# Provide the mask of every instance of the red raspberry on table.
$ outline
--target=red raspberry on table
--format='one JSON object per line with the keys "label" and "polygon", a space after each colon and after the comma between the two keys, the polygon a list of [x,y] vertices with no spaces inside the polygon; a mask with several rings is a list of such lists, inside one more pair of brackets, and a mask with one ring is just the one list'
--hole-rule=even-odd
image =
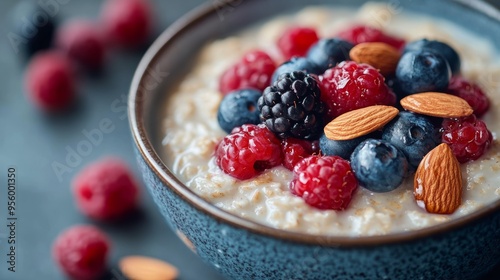
{"label": "red raspberry on table", "polygon": [[352,43],[356,45],[357,44],[367,42],[381,42],[386,43],[394,47],[399,50],[403,48],[405,44],[405,40],[394,36],[387,35],[382,31],[376,28],[368,26],[362,25],[356,25],[348,29],[341,31],[336,36]]}
{"label": "red raspberry on table", "polygon": [[283,166],[290,170],[293,170],[294,166],[304,158],[308,157],[314,154],[318,155],[320,151],[319,148],[319,141],[309,141],[300,139],[292,138],[286,138],[282,140],[282,151],[284,156],[283,161]]}
{"label": "red raspberry on table", "polygon": [[371,66],[366,64],[361,64],[351,61],[345,61],[340,63],[336,66],[327,70],[324,74],[319,77],[322,90],[321,98],[328,108],[327,113],[328,121],[344,113],[357,109],[374,105],[394,105],[396,101],[396,96],[385,83],[385,78],[380,74],[378,70]]}
{"label": "red raspberry on table", "polygon": [[47,51],[36,54],[27,67],[25,78],[25,84],[30,98],[36,105],[42,109],[50,112],[59,111],[66,108],[72,103],[75,98],[75,72],[69,58],[60,52],[50,51]]}
{"label": "red raspberry on table", "polygon": [[248,124],[244,125],[233,129],[232,133],[223,138],[218,144],[215,150],[216,163],[225,173],[235,178],[242,180],[252,178],[262,171],[282,164],[282,156],[280,140],[263,124],[258,125]]}
{"label": "red raspberry on table", "polygon": [[444,119],[442,126],[443,127],[442,142],[448,144],[460,163],[464,163],[469,161],[476,160],[484,154],[490,146],[493,140],[491,132],[487,128],[486,124],[482,120],[477,119],[475,115],[473,115],[462,118]]}
{"label": "red raspberry on table", "polygon": [[73,279],[86,280],[98,279],[105,272],[107,265],[107,258],[110,247],[110,243],[108,238],[105,233],[93,226],[89,225],[78,225],[70,228],[61,233],[56,239],[52,248],[52,252],[54,259],[64,273]]}
{"label": "red raspberry on table", "polygon": [[137,47],[145,43],[151,34],[153,26],[152,25],[153,16],[151,7],[151,3],[147,0],[107,0],[104,5],[101,12],[101,19],[105,33],[112,43],[121,46],[131,48]]}
{"label": "red raspberry on table", "polygon": [[102,67],[105,58],[106,48],[105,40],[104,36],[95,24],[89,21],[83,20],[74,20],[64,25],[57,31],[56,38],[56,46],[63,51],[80,64],[91,70],[96,70]]}
{"label": "red raspberry on table", "polygon": [[295,56],[305,56],[310,47],[319,40],[316,30],[312,28],[306,27],[294,26],[296,27],[291,27],[286,30],[285,31],[278,40],[277,45],[285,59],[288,60]]}
{"label": "red raspberry on table", "polygon": [[478,117],[480,117],[489,110],[490,102],[486,95],[478,85],[468,81],[464,78],[460,76],[452,76],[449,83],[447,91],[450,95],[451,94],[458,96],[467,101],[469,105],[474,109],[474,114]]}
{"label": "red raspberry on table", "polygon": [[294,167],[293,176],[290,186],[292,193],[303,198],[307,204],[320,209],[324,209],[343,210],[347,208],[358,185],[358,183],[350,166],[349,162],[337,156],[323,156],[313,155],[302,160]]}
{"label": "red raspberry on table", "polygon": [[121,218],[132,210],[136,208],[139,194],[139,188],[131,172],[123,161],[119,159],[110,157],[102,159],[87,166],[76,176],[73,182],[73,189],[77,204],[80,210],[85,214],[93,218],[103,220],[108,220]]}
{"label": "red raspberry on table", "polygon": [[219,82],[219,88],[222,93],[225,94],[238,89],[251,88],[256,89],[261,91],[270,85],[272,75],[277,66],[268,54],[260,50],[254,50],[245,54],[240,61],[228,68],[221,76]]}

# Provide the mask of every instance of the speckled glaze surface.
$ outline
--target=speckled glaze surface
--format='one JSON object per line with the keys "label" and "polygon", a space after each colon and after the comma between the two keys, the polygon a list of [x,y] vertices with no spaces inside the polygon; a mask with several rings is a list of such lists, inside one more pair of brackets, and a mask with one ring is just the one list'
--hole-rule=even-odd
{"label": "speckled glaze surface", "polygon": [[[136,145],[136,154],[146,185],[166,220],[184,242],[204,260],[211,264],[227,277],[233,279],[476,279],[500,262],[500,201],[462,219],[419,231],[383,236],[356,238],[304,235],[270,228],[244,220],[221,210],[199,198],[172,175],[155,151],[157,144],[158,102],[169,83],[175,82],[175,72],[196,50],[201,43],[211,38],[223,36],[241,27],[282,11],[284,1],[240,0],[226,2],[220,1],[212,2],[192,13],[166,31],[151,48],[139,66],[132,84],[129,102],[129,113],[132,132]],[[438,15],[458,23],[473,31],[481,30],[500,50],[500,36],[496,33],[500,28],[499,12],[488,10],[488,15],[453,1],[396,1],[405,8],[433,15]],[[305,4],[299,1],[286,1],[290,11]],[[334,4],[357,6],[365,1],[339,1]],[[333,4],[327,1],[313,1],[307,4]]]}
{"label": "speckled glaze surface", "polygon": [[395,244],[346,247],[329,245],[326,240],[324,244],[310,245],[281,240],[252,232],[227,224],[195,208],[181,198],[162,182],[146,163],[138,151],[137,157],[145,182],[157,205],[171,227],[185,236],[180,238],[190,246],[198,256],[215,266],[221,273],[231,279],[476,279],[493,267],[500,257],[500,237],[499,233],[500,223],[500,212],[457,230],[434,236]]}

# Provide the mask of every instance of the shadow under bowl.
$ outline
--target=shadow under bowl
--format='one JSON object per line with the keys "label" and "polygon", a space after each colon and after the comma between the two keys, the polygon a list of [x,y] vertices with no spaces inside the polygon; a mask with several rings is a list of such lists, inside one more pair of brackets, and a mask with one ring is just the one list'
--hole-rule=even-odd
{"label": "shadow under bowl", "polygon": [[[307,4],[303,1],[272,1],[256,0],[250,1],[237,0],[233,1],[212,1],[186,15],[165,31],[150,48],[139,65],[132,83],[129,100],[129,117],[138,162],[148,189],[169,225],[197,255],[220,271],[225,276],[234,279],[474,279],[482,276],[500,262],[500,200],[462,218],[424,229],[381,236],[353,237],[318,236],[275,229],[244,219],[224,211],[200,198],[175,177],[159,156],[162,148],[160,131],[163,99],[169,94],[169,86],[175,84],[181,69],[188,70],[193,57],[204,43],[215,38],[220,38],[275,15],[296,10]],[[406,10],[446,19],[474,32],[479,32],[489,39],[500,49],[500,13],[482,2],[424,0],[426,1],[394,1]],[[319,4],[358,7],[366,1],[330,0],[307,1],[308,5]]]}

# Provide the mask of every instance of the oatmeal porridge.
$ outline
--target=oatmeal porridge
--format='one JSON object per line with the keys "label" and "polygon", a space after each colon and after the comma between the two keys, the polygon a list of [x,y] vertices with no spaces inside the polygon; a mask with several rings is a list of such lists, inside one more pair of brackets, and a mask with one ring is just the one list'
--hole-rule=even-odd
{"label": "oatmeal porridge", "polygon": [[230,37],[211,42],[203,47],[192,69],[172,90],[174,91],[165,106],[165,119],[162,127],[164,151],[163,160],[178,178],[197,194],[218,207],[247,219],[273,227],[291,231],[315,234],[354,236],[379,235],[412,230],[435,225],[470,213],[500,198],[500,146],[498,142],[500,110],[500,61],[491,43],[448,22],[410,13],[394,14],[387,23],[381,27],[387,33],[396,35],[409,41],[425,38],[443,41],[452,46],[461,56],[461,72],[464,77],[480,85],[491,100],[490,110],[482,117],[493,135],[493,142],[488,151],[478,160],[461,165],[463,181],[462,204],[452,215],[429,214],[417,205],[413,192],[413,175],[408,177],[397,190],[377,194],[359,186],[347,209],[342,211],[328,210],[319,210],[306,204],[302,198],[290,193],[289,184],[293,175],[291,171],[281,166],[266,170],[252,179],[238,180],[224,173],[217,165],[213,155],[216,145],[227,133],[220,128],[217,119],[217,110],[222,97],[218,85],[219,78],[223,71],[238,60],[246,52],[256,48],[265,50],[279,62],[279,53],[275,46],[276,40],[291,23],[314,27],[322,38],[331,36],[341,29],[356,23],[379,24],[372,16],[387,8],[381,5],[369,3],[357,11],[341,8],[308,7],[293,15],[286,15],[275,18],[259,26]]}

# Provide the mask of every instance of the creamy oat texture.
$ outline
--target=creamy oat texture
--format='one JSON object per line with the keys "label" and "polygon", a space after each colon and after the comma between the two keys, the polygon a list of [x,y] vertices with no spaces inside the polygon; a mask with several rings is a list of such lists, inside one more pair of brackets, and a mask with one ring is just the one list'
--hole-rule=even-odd
{"label": "creamy oat texture", "polygon": [[[296,14],[274,18],[258,27],[230,37],[209,43],[202,50],[194,67],[174,89],[174,93],[165,106],[165,119],[163,127],[164,161],[179,178],[198,195],[219,207],[242,217],[273,227],[291,231],[315,234],[354,236],[376,235],[413,230],[438,224],[467,214],[500,198],[500,147],[498,139],[500,128],[500,63],[492,44],[448,22],[405,12],[393,6],[369,3],[357,11],[322,7],[311,7],[303,9]],[[216,118],[218,105],[222,97],[218,90],[218,79],[221,73],[250,49],[261,48],[269,52],[275,59],[279,60],[274,42],[291,23],[316,27],[322,38],[330,36],[339,30],[347,27],[356,22],[373,25],[388,32],[410,40],[425,38],[442,40],[450,44],[461,54],[463,75],[481,85],[492,101],[491,108],[484,118],[495,139],[493,146],[479,161],[462,165],[464,184],[463,204],[453,215],[442,215],[430,214],[418,206],[413,197],[413,175],[397,190],[387,193],[373,193],[360,187],[347,210],[339,212],[331,210],[321,211],[309,206],[300,198],[289,193],[288,184],[292,178],[292,173],[283,167],[277,167],[249,180],[239,181],[223,173],[216,165],[212,156],[216,143],[226,134],[219,128]]]}

